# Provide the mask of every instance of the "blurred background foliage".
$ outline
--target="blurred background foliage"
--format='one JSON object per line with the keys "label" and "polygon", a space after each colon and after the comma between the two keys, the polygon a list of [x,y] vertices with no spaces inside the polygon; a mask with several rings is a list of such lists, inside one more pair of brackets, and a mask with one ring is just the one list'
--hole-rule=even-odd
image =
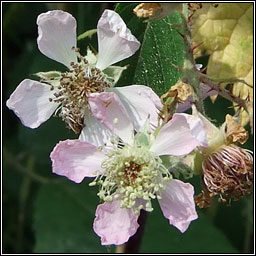
{"label": "blurred background foliage", "polygon": [[[80,184],[75,184],[51,173],[51,164],[49,155],[56,143],[61,140],[77,138],[72,132],[66,129],[64,123],[58,118],[51,118],[35,130],[24,127],[14,113],[7,108],[5,104],[11,93],[23,79],[30,78],[32,74],[41,71],[64,70],[65,67],[49,59],[38,51],[36,40],[37,34],[36,18],[40,13],[55,9],[61,9],[69,12],[77,19],[77,34],[96,28],[98,19],[105,8],[115,9],[116,3],[8,3],[2,3],[3,22],[2,26],[3,56],[2,78],[3,104],[2,119],[3,127],[2,131],[3,143],[2,220],[3,228],[2,253],[107,253],[116,251],[114,247],[101,247],[100,239],[94,232],[92,226],[95,212],[98,202],[95,188],[87,186],[90,181],[86,180]],[[252,253],[254,246],[253,231],[253,199],[252,195],[234,203],[229,207],[215,202],[210,209],[198,209],[199,219],[193,222],[187,231],[183,234],[168,224],[157,204],[155,204],[154,211],[148,215],[140,252],[145,253]],[[209,99],[206,100],[206,114],[219,125],[224,121],[225,117],[224,113],[233,113],[230,102],[219,98],[213,105]],[[133,15],[131,11],[136,4],[126,4],[118,7],[121,14],[128,26],[137,37],[142,41],[145,25]],[[137,63],[140,52],[122,64],[131,63],[130,71],[124,74],[118,85],[127,85],[137,81],[142,83],[147,81],[135,71],[133,63]],[[83,55],[88,44],[97,50],[97,37],[93,35],[92,39],[81,40],[78,44]],[[200,192],[199,177],[194,177],[191,181],[195,187],[196,193]],[[253,150],[253,141],[251,136],[244,147]],[[144,60],[139,59],[141,67],[151,62],[151,58]],[[199,63],[207,64],[207,57],[198,59]],[[149,50],[148,46],[144,45],[143,51]],[[178,74],[176,70],[169,75]],[[151,29],[152,34],[155,29],[153,25]],[[130,79],[131,72],[135,79]],[[169,19],[177,19],[175,15]],[[167,49],[168,47],[163,49],[163,55]]]}

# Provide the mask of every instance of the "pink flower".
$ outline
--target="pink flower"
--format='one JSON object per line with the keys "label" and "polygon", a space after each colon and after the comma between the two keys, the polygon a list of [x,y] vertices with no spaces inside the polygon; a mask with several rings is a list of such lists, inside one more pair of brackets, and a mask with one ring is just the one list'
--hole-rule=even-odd
{"label": "pink flower", "polygon": [[188,154],[198,146],[206,144],[206,137],[201,120],[190,115],[184,114],[174,114],[173,119],[163,126],[156,136],[151,131],[148,119],[142,128],[134,135],[134,127],[125,108],[115,93],[100,93],[93,96],[89,101],[93,115],[101,121],[109,129],[104,133],[107,143],[96,146],[86,141],[74,140],[61,141],[55,147],[51,155],[54,173],[64,176],[73,181],[79,183],[86,177],[96,177],[90,185],[100,185],[98,197],[105,202],[97,207],[94,223],[94,230],[100,237],[103,245],[113,244],[118,245],[125,243],[134,234],[139,226],[137,222],[140,210],[143,209],[149,212],[153,210],[151,200],[157,198],[165,217],[169,220],[170,224],[178,228],[181,232],[185,232],[191,222],[197,218],[193,196],[194,192],[193,186],[173,178],[161,159],[163,155],[182,156]]}
{"label": "pink flower", "polygon": [[[79,134],[89,119],[89,123],[92,122],[88,105],[88,100],[93,93],[98,92],[112,91],[118,94],[120,98],[124,100],[124,104],[129,104],[132,117],[135,122],[141,122],[141,116],[134,110],[140,107],[136,103],[139,89],[145,96],[144,103],[149,103],[149,97],[154,94],[150,88],[144,87],[139,88],[135,85],[124,88],[111,88],[114,84],[116,80],[116,76],[109,77],[105,71],[112,69],[118,70],[118,78],[124,68],[111,66],[110,65],[129,57],[135,53],[140,46],[140,42],[133,36],[119,15],[113,11],[109,10],[105,10],[98,22],[97,28],[99,52],[97,58],[89,51],[86,57],[81,56],[76,48],[76,21],[74,17],[68,13],[58,10],[53,10],[39,15],[37,19],[38,31],[39,35],[37,39],[38,47],[43,54],[52,59],[63,64],[67,67],[67,71],[63,73],[56,71],[44,72],[40,72],[36,74],[40,78],[40,82],[28,79],[23,80],[11,95],[7,102],[8,108],[14,111],[24,125],[31,128],[36,128],[49,119],[52,114],[57,113],[67,124],[70,129]],[[143,114],[149,115],[153,108],[150,109]],[[83,137],[88,133],[85,129]],[[132,100],[135,105],[130,105]],[[137,114],[137,118],[133,117]]]}

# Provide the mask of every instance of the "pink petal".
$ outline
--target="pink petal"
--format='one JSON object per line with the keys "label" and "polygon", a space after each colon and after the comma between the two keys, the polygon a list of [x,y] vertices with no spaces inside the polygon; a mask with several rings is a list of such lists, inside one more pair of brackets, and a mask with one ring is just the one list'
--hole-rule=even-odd
{"label": "pink petal", "polygon": [[197,118],[200,118],[204,125],[205,130],[207,135],[207,140],[213,142],[211,141],[220,140],[225,140],[225,136],[221,129],[218,128],[204,116],[196,109],[195,105],[192,105],[192,115]]}
{"label": "pink petal", "polygon": [[18,86],[7,101],[6,104],[9,109],[13,110],[20,119],[23,124],[24,125],[31,128],[37,128],[42,123],[49,119],[56,109],[59,104],[54,102],[50,102],[49,99],[53,97],[54,91],[50,91],[50,86],[33,80],[25,79]]}
{"label": "pink petal", "polygon": [[192,185],[188,183],[185,183],[181,181],[173,179],[166,183],[166,189],[161,193],[162,199],[158,199],[161,208],[164,215],[169,221],[170,225],[173,225],[181,231],[182,233],[186,231],[191,221],[192,221],[198,218],[195,208],[194,197],[194,189]]}
{"label": "pink petal", "polygon": [[198,146],[203,144],[203,142],[206,143],[206,136],[204,128],[202,121],[198,118],[199,119],[193,119],[193,123],[187,114],[177,114],[177,113],[172,116],[174,117],[166,124],[165,124],[158,134],[150,150],[157,155],[167,155],[180,156],[188,154]]}
{"label": "pink petal", "polygon": [[66,12],[59,10],[55,10],[53,11],[49,11],[45,13],[40,14],[37,19],[38,31],[39,35],[37,39],[38,47],[41,52],[48,57],[69,67],[71,62],[77,62],[77,57],[75,51],[71,49],[76,46],[76,21],[74,17],[70,14]]}
{"label": "pink petal", "polygon": [[112,245],[110,244],[118,245],[122,244],[128,241],[131,236],[135,234],[139,226],[137,220],[139,216],[134,213],[132,209],[120,208],[120,201],[114,199],[114,201],[101,204],[97,206],[96,213],[96,217],[93,224],[94,230],[99,237],[100,235],[102,245]]}
{"label": "pink petal", "polygon": [[207,131],[205,128],[205,126],[203,120],[197,116],[180,113],[175,115],[180,116],[182,116],[186,118],[187,120],[188,125],[189,123],[191,133],[194,138],[199,141],[199,145],[203,147],[207,147],[208,146],[207,139]]}
{"label": "pink petal", "polygon": [[129,144],[133,144],[133,126],[124,107],[115,93],[111,92],[105,92],[101,93],[91,93],[88,101],[91,108],[92,114],[105,125],[115,134],[119,136],[123,141]]}
{"label": "pink petal", "polygon": [[153,130],[158,126],[158,114],[160,109],[162,109],[161,99],[157,96],[151,88],[141,85],[130,85],[132,86],[118,87],[112,88],[111,91],[115,92],[119,97],[133,123],[135,130],[139,131],[144,124],[146,119],[150,116],[150,123]]}
{"label": "pink petal", "polygon": [[73,181],[79,183],[86,177],[94,177],[97,175],[102,173],[103,171],[101,167],[101,164],[105,157],[103,153],[99,151],[97,147],[91,144],[77,140],[65,140],[67,141],[62,141],[57,144],[53,150],[50,156],[52,161],[53,168],[53,172],[59,175],[64,176]]}
{"label": "pink petal", "polygon": [[85,122],[85,126],[81,132],[80,137],[79,135],[79,140],[84,141],[85,141],[99,147],[109,145],[107,146],[112,146],[111,141],[110,143],[112,136],[113,138],[113,133],[104,125],[98,120],[88,111],[86,111],[85,114],[84,118]]}
{"label": "pink petal", "polygon": [[134,37],[120,16],[115,12],[111,10],[105,10],[102,15],[99,21],[97,26],[98,40],[98,59],[96,67],[102,70],[113,64],[129,57],[137,51],[140,46],[140,42]]}

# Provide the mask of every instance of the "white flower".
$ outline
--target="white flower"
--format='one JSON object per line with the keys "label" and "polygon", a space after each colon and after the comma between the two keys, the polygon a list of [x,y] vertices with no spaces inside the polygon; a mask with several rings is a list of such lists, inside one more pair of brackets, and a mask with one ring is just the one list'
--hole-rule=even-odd
{"label": "white flower", "polygon": [[[113,85],[114,81],[102,71],[109,66],[134,54],[140,46],[140,42],[133,36],[119,15],[113,11],[109,10],[105,10],[98,22],[97,28],[98,38],[98,45],[99,51],[97,61],[93,63],[89,57],[82,57],[79,53],[76,47],[76,21],[74,17],[68,13],[60,10],[53,10],[39,15],[37,19],[38,31],[39,35],[37,39],[38,47],[43,54],[52,59],[63,64],[67,67],[67,71],[63,73],[55,71],[49,72],[40,72],[36,74],[40,77],[40,82],[28,79],[23,80],[11,95],[7,102],[7,106],[14,111],[24,125],[31,128],[37,128],[42,123],[49,119],[53,113],[58,113],[67,124],[74,132],[79,133],[84,126],[90,112],[88,106],[88,99],[92,93],[105,91]],[[115,89],[122,94],[123,89]]]}
{"label": "white flower", "polygon": [[[160,157],[165,155],[184,156],[200,145],[206,145],[206,136],[201,119],[185,114],[174,114],[172,119],[161,128],[157,135],[153,135],[148,122],[134,136],[134,128],[127,112],[117,95],[108,93],[107,97],[99,93],[90,104],[93,115],[104,123],[109,129],[109,134],[105,134],[112,143],[95,146],[87,141],[75,140],[62,141],[58,143],[51,154],[54,173],[64,176],[73,181],[79,183],[86,177],[96,177],[91,184],[101,186],[98,195],[104,203],[97,206],[94,228],[95,232],[100,236],[103,245],[114,244],[123,244],[135,233],[138,227],[137,218],[141,209],[148,211],[153,211],[151,200],[157,199],[165,217],[169,220],[170,224],[178,228],[181,232],[185,232],[191,222],[197,218],[194,201],[194,190],[192,185],[173,179]],[[147,104],[142,107],[147,108]]]}

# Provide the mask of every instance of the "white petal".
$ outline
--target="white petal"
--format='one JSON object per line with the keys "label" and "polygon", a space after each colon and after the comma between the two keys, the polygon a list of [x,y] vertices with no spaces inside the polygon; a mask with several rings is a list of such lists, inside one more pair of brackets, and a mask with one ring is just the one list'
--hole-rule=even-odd
{"label": "white petal", "polygon": [[23,124],[24,125],[31,128],[37,128],[42,123],[49,119],[56,109],[59,104],[54,102],[50,102],[49,99],[53,97],[54,91],[50,91],[50,86],[33,80],[26,79],[22,81],[11,95],[6,104],[9,109],[13,110],[20,119]]}
{"label": "white petal", "polygon": [[84,141],[86,141],[94,145],[99,147],[104,146],[112,146],[111,141],[110,143],[112,136],[113,138],[113,133],[104,125],[99,121],[87,110],[84,117],[85,125],[85,126],[81,132],[80,137],[79,135],[79,140]]}
{"label": "white petal", "polygon": [[176,115],[185,117],[187,120],[188,125],[189,123],[191,133],[193,137],[199,141],[199,145],[203,147],[207,147],[208,146],[207,139],[207,131],[203,122],[200,118],[195,116],[196,115],[190,115],[182,113],[177,113]]}
{"label": "white petal", "polygon": [[69,67],[71,62],[77,62],[77,57],[75,51],[71,49],[76,46],[76,21],[74,17],[70,14],[66,12],[59,10],[55,10],[53,11],[49,11],[45,13],[40,14],[37,19],[38,31],[39,35],[37,39],[38,47],[41,52],[48,57]]}
{"label": "white petal", "polygon": [[[198,146],[202,144],[203,133],[206,140],[206,136],[203,124],[200,119],[197,119],[197,122],[190,123],[192,119],[190,119],[183,115],[187,114],[179,114],[175,113],[170,121],[166,124],[163,127],[159,132],[150,150],[157,155],[167,155],[180,156],[188,154]],[[206,141],[203,142],[207,143]]]}
{"label": "white petal", "polygon": [[150,124],[153,131],[158,125],[158,115],[159,111],[162,107],[160,99],[154,92],[151,88],[141,85],[130,85],[132,86],[118,87],[109,89],[114,92],[118,95],[128,114],[133,124],[136,131],[139,131],[141,127],[145,124],[146,120],[149,116]]}
{"label": "white petal", "polygon": [[98,42],[98,61],[96,67],[102,70],[113,64],[131,56],[138,50],[140,46],[140,42],[133,36],[120,16],[116,12],[109,10],[105,10],[102,15],[99,21],[97,26]]}
{"label": "white petal", "polygon": [[88,101],[93,115],[111,130],[115,134],[121,138],[123,142],[127,143],[131,145],[133,144],[134,136],[134,129],[132,124],[124,107],[115,93],[111,92],[104,92],[100,93],[91,93]]}
{"label": "white petal", "polygon": [[166,188],[161,194],[162,199],[158,200],[163,213],[166,218],[169,219],[170,224],[175,226],[177,228],[182,232],[186,231],[191,221],[192,221],[198,218],[195,207],[194,198],[194,189],[191,184],[182,182],[183,181],[173,179],[166,183]]}
{"label": "white petal", "polygon": [[105,159],[105,155],[99,151],[97,147],[89,143],[76,140],[65,140],[67,141],[62,141],[57,144],[52,152],[50,156],[52,161],[53,168],[53,172],[59,175],[64,176],[73,181],[79,183],[86,177],[94,177],[99,174],[103,172],[101,165],[102,161]]}
{"label": "white petal", "polygon": [[[225,134],[223,130],[218,128],[211,122],[199,112],[197,110],[195,106],[196,105],[192,105],[192,115],[197,118],[200,118],[203,123],[205,130],[207,135],[208,147],[207,150],[209,150],[209,153],[212,149],[212,147],[216,147],[218,145],[223,145],[221,144],[225,143]],[[207,145],[203,145],[203,146],[207,146]]]}

